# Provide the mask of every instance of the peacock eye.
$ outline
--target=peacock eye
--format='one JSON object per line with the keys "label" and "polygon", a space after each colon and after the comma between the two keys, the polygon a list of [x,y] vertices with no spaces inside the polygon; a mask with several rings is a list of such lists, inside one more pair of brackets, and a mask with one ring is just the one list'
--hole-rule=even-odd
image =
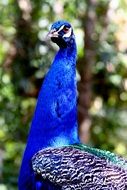
{"label": "peacock eye", "polygon": [[69,31],[69,28],[65,26],[64,25],[63,31],[66,33]]}

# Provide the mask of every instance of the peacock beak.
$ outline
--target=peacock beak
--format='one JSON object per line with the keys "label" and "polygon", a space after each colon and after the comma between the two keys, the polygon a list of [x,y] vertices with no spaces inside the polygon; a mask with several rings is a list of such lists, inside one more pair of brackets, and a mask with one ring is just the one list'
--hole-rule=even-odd
{"label": "peacock beak", "polygon": [[48,38],[55,38],[53,37],[58,38],[58,36],[59,36],[57,31],[54,29],[52,29],[52,31],[51,29],[47,35]]}

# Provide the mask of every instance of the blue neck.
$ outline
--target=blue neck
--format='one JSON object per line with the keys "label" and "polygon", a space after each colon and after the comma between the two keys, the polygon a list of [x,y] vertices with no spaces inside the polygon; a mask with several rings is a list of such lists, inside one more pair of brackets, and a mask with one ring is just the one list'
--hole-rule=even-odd
{"label": "blue neck", "polygon": [[[61,146],[63,145],[77,142],[77,111],[76,106],[77,102],[77,98],[76,73],[76,45],[74,40],[73,44],[69,44],[69,47],[65,48],[61,48],[56,55],[50,70],[45,78],[44,82],[40,91],[36,108],[32,123],[28,141],[31,147],[31,140],[32,142],[32,151],[35,147],[36,151],[40,149],[45,148],[51,146]],[[71,134],[74,133],[74,135]],[[72,141],[74,142],[69,142]]]}
{"label": "blue neck", "polygon": [[[52,65],[45,79],[39,94],[38,100],[36,108],[32,122],[27,144],[22,163],[19,180],[19,190],[27,190],[24,185],[27,183],[27,179],[31,172],[29,164],[32,156],[38,151],[43,148],[50,147],[56,147],[75,143],[79,142],[78,138],[77,127],[77,104],[76,70],[75,65],[76,67],[76,46],[74,38],[67,48],[61,48],[56,55]],[[32,187],[27,185],[28,189]]]}

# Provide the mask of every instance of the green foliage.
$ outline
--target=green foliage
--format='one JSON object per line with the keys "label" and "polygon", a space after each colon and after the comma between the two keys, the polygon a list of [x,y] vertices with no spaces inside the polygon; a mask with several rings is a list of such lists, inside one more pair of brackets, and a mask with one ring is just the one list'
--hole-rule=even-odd
{"label": "green foliage", "polygon": [[[0,39],[2,43],[0,43],[0,77],[1,81],[0,86],[0,159],[4,160],[0,164],[0,189],[6,190],[17,189],[17,178],[21,161],[21,157],[25,146],[29,128],[36,102],[36,98],[40,88],[42,80],[50,65],[57,47],[56,46],[45,41],[45,38],[50,25],[53,21],[62,18],[70,21],[75,28],[76,38],[77,38],[79,63],[82,59],[82,65],[78,66],[81,71],[84,67],[84,59],[86,51],[84,48],[84,19],[87,23],[87,19],[85,14],[89,5],[89,1],[79,0],[74,0],[73,3],[66,0],[61,1],[35,0],[28,1],[2,0],[0,3],[0,10],[1,14],[0,21]],[[111,8],[108,0],[98,0],[95,8],[96,14],[94,33],[91,34],[94,42],[95,59],[95,63],[92,67],[92,74],[93,78],[92,87],[92,98],[91,107],[89,111],[92,119],[91,136],[90,143],[99,148],[110,150],[123,155],[127,156],[127,152],[126,148],[127,144],[126,138],[127,124],[126,114],[127,98],[127,62],[126,49],[122,50],[119,47],[120,42],[115,35],[118,33],[118,27],[122,25],[122,23],[115,23],[112,19],[107,16]],[[117,4],[116,12],[122,10],[125,14],[126,0],[118,1],[116,0]],[[26,1],[26,5],[22,3]]]}

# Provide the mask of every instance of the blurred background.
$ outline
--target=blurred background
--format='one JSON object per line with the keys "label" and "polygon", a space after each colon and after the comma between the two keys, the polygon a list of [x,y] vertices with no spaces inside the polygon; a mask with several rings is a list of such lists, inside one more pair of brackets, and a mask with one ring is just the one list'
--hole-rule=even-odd
{"label": "blurred background", "polygon": [[112,151],[127,157],[127,0],[75,0],[71,1],[65,0],[0,0],[0,82],[0,171],[0,190],[17,190],[17,178],[22,155],[25,145],[31,120],[36,103],[36,99],[43,80],[44,76],[48,70],[53,59],[54,55],[58,48],[54,44],[44,41],[51,23],[59,19],[66,19],[73,25],[76,37],[78,49],[77,71],[78,89],[78,118],[80,127],[79,132],[82,142],[87,143],[92,146]]}

